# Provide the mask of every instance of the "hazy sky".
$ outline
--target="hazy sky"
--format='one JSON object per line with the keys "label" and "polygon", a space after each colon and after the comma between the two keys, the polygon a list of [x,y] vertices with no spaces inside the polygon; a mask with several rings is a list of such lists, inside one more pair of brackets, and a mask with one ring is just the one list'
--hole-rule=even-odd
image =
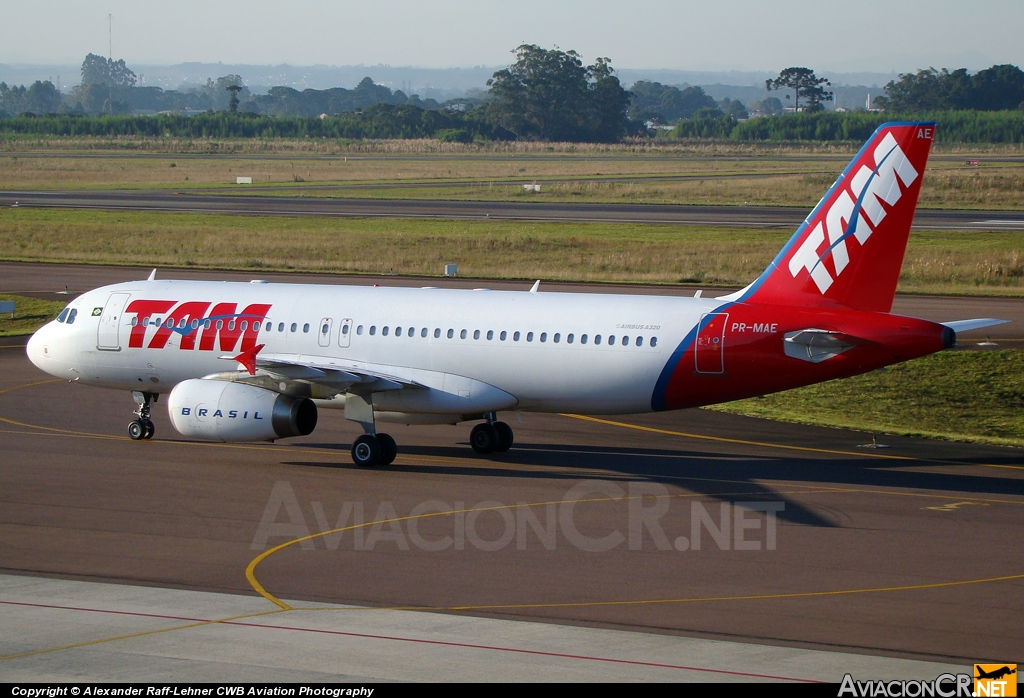
{"label": "hazy sky", "polygon": [[983,68],[998,62],[1024,65],[1024,0],[883,0],[703,0],[699,2],[582,0],[411,0],[351,2],[347,0],[174,0],[156,3],[145,0],[0,0],[0,63],[79,64],[88,52],[108,55],[108,14],[113,14],[113,55],[130,64],[171,64],[189,61],[230,63],[312,65],[389,64],[395,66],[444,67],[509,64],[513,47],[523,43],[577,50],[588,63],[598,55],[610,57],[614,67],[698,70],[744,69],[777,71],[792,64],[833,71],[909,72],[924,66]]}

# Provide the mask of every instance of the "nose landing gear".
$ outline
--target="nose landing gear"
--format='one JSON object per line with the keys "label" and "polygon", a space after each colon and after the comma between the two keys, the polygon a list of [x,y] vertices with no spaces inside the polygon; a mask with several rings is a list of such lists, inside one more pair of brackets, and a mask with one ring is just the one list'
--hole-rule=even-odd
{"label": "nose landing gear", "polygon": [[135,412],[137,418],[129,423],[127,429],[129,437],[134,440],[151,439],[155,432],[155,427],[150,418],[151,403],[158,401],[158,394],[138,391],[133,391],[133,397],[139,406]]}

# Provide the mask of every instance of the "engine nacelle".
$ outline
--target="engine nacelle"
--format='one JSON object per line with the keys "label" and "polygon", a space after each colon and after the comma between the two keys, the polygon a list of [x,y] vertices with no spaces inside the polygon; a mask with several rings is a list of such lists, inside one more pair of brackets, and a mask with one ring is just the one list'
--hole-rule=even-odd
{"label": "engine nacelle", "polygon": [[168,411],[174,427],[185,436],[230,442],[261,441],[311,434],[317,423],[317,409],[312,400],[302,397],[291,397],[242,383],[205,379],[191,379],[178,384],[169,394]]}

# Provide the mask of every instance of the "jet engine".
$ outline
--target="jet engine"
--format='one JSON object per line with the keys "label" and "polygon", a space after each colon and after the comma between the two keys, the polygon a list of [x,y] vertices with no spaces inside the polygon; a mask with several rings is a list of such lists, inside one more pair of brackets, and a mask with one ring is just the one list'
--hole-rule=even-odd
{"label": "jet engine", "polygon": [[194,379],[181,382],[171,391],[168,402],[168,412],[174,427],[185,436],[229,442],[262,441],[311,434],[315,427],[318,415],[316,405],[309,398],[289,396],[243,383],[206,379]]}

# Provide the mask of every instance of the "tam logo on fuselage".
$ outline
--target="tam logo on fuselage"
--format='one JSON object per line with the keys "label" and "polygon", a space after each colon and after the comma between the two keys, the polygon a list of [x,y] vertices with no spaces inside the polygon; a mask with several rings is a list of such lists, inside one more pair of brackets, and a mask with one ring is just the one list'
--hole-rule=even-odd
{"label": "tam logo on fuselage", "polygon": [[[816,216],[817,222],[790,258],[788,266],[794,279],[805,269],[823,295],[849,264],[850,259],[847,241],[852,235],[862,247],[888,213],[881,203],[893,207],[903,195],[900,184],[908,188],[919,175],[891,133],[887,133],[872,153],[875,164],[873,168],[865,164],[847,181],[839,182],[838,191],[826,213]],[[830,255],[835,276],[824,266],[824,259]],[[827,237],[828,242],[823,252],[818,252]]]}
{"label": "tam logo on fuselage", "polygon": [[[180,350],[193,350],[197,348],[202,351],[235,351],[237,346],[243,352],[255,346],[261,323],[265,321],[272,304],[250,304],[239,313],[236,303],[219,303],[214,306],[211,302],[193,301],[179,303],[175,301],[139,299],[130,303],[124,311],[126,315],[134,315],[129,340],[129,348],[140,348],[161,349],[166,347],[173,333],[180,335]],[[149,330],[154,330],[147,344],[146,339]],[[162,316],[157,323],[153,316]]]}

